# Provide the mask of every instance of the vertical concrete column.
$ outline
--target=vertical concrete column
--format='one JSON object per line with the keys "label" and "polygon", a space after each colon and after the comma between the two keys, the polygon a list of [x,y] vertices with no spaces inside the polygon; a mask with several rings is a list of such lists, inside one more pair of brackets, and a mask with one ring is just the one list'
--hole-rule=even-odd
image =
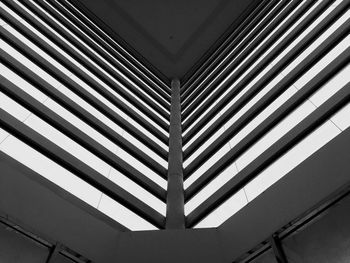
{"label": "vertical concrete column", "polygon": [[183,170],[182,139],[181,116],[180,86],[180,81],[176,79],[172,81],[171,86],[172,90],[170,119],[169,142],[168,172],[167,201],[166,224],[166,229],[185,229],[184,200],[183,177]]}

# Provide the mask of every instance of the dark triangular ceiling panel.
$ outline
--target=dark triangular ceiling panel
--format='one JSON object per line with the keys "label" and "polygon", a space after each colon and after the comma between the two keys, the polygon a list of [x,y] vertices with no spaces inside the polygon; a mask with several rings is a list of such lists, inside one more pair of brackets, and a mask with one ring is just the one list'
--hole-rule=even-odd
{"label": "dark triangular ceiling panel", "polygon": [[177,0],[154,0],[150,1],[122,0],[102,0],[98,1],[90,0],[70,0],[77,6],[96,21],[97,17],[106,30],[110,32],[129,47],[138,58],[142,57],[152,69],[165,78],[170,79],[174,77],[182,78],[203,58],[213,46],[220,44],[222,36],[233,30],[237,25],[259,1],[253,0]]}

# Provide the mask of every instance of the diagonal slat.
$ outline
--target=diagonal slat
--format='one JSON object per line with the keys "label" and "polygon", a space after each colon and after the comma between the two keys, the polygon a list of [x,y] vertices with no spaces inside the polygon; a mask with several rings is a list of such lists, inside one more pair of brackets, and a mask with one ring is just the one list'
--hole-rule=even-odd
{"label": "diagonal slat", "polygon": [[[151,107],[156,112],[166,119],[169,119],[169,104],[161,99],[157,100],[154,102],[137,88],[134,83],[128,82],[122,77],[116,71],[97,56],[94,52],[98,52],[98,50],[91,51],[87,48],[79,41],[74,38],[55,21],[48,16],[50,15],[67,28],[76,36],[87,45],[92,42],[83,34],[51,9],[49,7],[46,2],[40,0],[37,4],[48,14],[46,14],[32,2],[29,1],[24,3],[27,8],[40,17],[43,21],[57,32],[85,55],[105,71],[112,76],[134,95],[130,94],[123,88],[119,84],[112,81],[107,77],[98,69],[95,69],[94,73],[100,77],[105,82],[113,88],[116,92],[120,94],[129,101],[135,101],[136,97]],[[148,87],[144,87],[146,93],[150,95],[153,94]],[[157,95],[155,98],[159,98]]]}
{"label": "diagonal slat", "polygon": [[[278,2],[280,1],[271,1],[264,11],[257,16],[255,21],[248,27],[235,39],[230,44],[233,51],[228,51],[225,53],[229,53],[227,57],[221,58],[221,62],[217,61],[218,66],[211,70],[202,82],[198,83],[195,90],[183,101],[183,117],[185,121],[189,114],[195,110],[197,103],[193,103],[207,96],[200,94],[204,88],[206,90],[202,93],[207,93],[211,90],[227,76],[226,72],[233,68],[240,61],[236,57],[243,51],[244,54],[248,53],[247,50],[251,50],[255,48],[261,40],[273,30],[273,27],[264,28],[288,3],[288,1]],[[281,13],[292,10],[300,1],[295,1]],[[271,24],[278,25],[276,20],[280,20],[281,14]],[[261,23],[250,33],[250,32],[258,21]],[[247,35],[249,36],[240,43],[239,41],[243,39]],[[272,11],[266,16],[267,11]],[[232,59],[235,59],[235,63],[232,63]],[[219,71],[217,74],[213,74],[217,71]],[[225,68],[224,72],[221,71]]]}
{"label": "diagonal slat", "polygon": [[[301,76],[321,59],[328,52],[349,34],[350,30],[350,18],[348,21],[339,28],[324,42],[318,47],[302,62],[296,67],[272,89],[241,117],[236,121],[235,125],[230,126],[217,140],[200,154],[186,169],[186,175],[189,175],[199,168],[202,163],[210,158],[216,151],[218,149],[226,143],[248,123],[255,118],[258,114],[291,85]],[[223,122],[231,112],[231,116],[246,104],[249,99],[249,92],[239,99],[236,104],[232,106],[233,110],[230,109],[228,112],[221,116],[217,123]],[[273,69],[280,69],[279,64],[277,64]]]}
{"label": "diagonal slat", "polygon": [[[221,126],[242,107],[266,85],[275,77],[304,50],[308,46],[324,32],[328,29],[335,20],[341,16],[346,9],[344,5],[337,9],[331,13],[315,28],[308,35],[305,40],[299,43],[275,65],[256,83],[233,105],[215,122],[215,124]],[[269,54],[261,61],[264,65],[280,53],[292,40],[298,36],[298,34],[308,26],[310,22],[317,18],[318,14],[324,7],[320,6],[320,9],[316,8],[307,19],[302,22],[292,31],[290,35],[279,43],[276,47],[276,49],[273,54]],[[204,142],[205,138],[214,134],[216,130],[213,125],[206,130],[201,136],[194,141],[184,155],[184,159],[188,158],[190,154],[194,152]],[[228,94],[223,98],[223,102],[227,101],[242,89],[246,83],[246,78],[245,78]],[[223,106],[219,102],[211,111],[209,115],[220,110]],[[188,142],[193,135],[189,132],[184,138],[184,142]],[[197,124],[202,125],[207,116],[206,116]],[[327,44],[330,40],[326,40]],[[321,57],[321,51],[319,57]],[[246,77],[248,78],[249,74]]]}
{"label": "diagonal slat", "polygon": [[269,148],[262,154],[223,186],[187,216],[187,227],[192,227],[226,200],[240,189],[247,183],[255,177],[265,168],[276,160],[313,131],[340,109],[350,101],[350,83],[348,83],[339,91],[307,117]]}
{"label": "diagonal slat", "polygon": [[[100,29],[97,29],[99,25],[96,25],[88,20],[90,19],[96,23],[99,21],[95,21],[89,12],[86,13],[83,5],[79,1],[65,0],[56,0],[64,7],[81,21],[83,22],[84,26],[80,27],[83,31],[117,58],[126,67],[132,72],[135,67],[139,73],[142,73],[137,75],[151,86],[156,85],[160,88],[166,93],[167,93],[170,99],[171,92],[169,84],[169,80],[157,70],[154,67],[148,68],[149,64],[147,64],[147,68],[138,58],[133,56],[123,47],[118,43],[112,40],[113,36],[113,32],[101,32]],[[111,39],[108,35],[112,35]],[[85,29],[89,28],[91,31]]]}
{"label": "diagonal slat", "polygon": [[[53,66],[40,56],[34,51],[15,37],[4,28],[0,28],[0,32],[3,39],[18,50],[25,56],[29,58],[34,63],[35,63],[68,88],[73,92],[89,103],[119,125],[120,126],[160,156],[165,160],[167,160],[167,154],[165,150],[132,125],[95,97],[75,82]],[[156,137],[161,139],[164,143],[168,141],[166,136],[156,130],[153,126],[146,122],[143,118],[139,117],[141,122],[143,122],[148,128],[150,132],[157,136]],[[19,33],[23,33],[22,29]],[[16,26],[15,29],[19,29]],[[33,41],[33,38],[29,39]]]}
{"label": "diagonal slat", "polygon": [[19,139],[71,172],[97,189],[109,196],[109,197],[123,205],[152,224],[159,228],[164,228],[165,219],[161,214],[128,192],[112,182],[102,175],[78,159],[62,149],[18,120],[2,109],[0,109],[0,127],[7,131]]}
{"label": "diagonal slat", "polygon": [[[44,27],[26,11],[23,9],[16,3],[10,0],[4,0],[7,6],[11,8],[15,12],[22,17],[37,30],[65,52],[89,70],[90,72],[94,72],[98,77],[102,77],[99,71],[96,70],[85,58],[80,55],[70,46],[48,29]],[[113,104],[124,111],[128,115],[135,120],[139,120],[140,118],[139,114],[137,113],[126,104],[114,95],[88,74],[79,67],[70,62],[63,64],[65,67],[78,76],[85,82]],[[135,99],[133,101],[131,96],[129,102],[158,125],[162,129],[166,132],[168,132],[168,126],[166,122]],[[57,53],[56,56],[61,57],[61,60],[67,60],[50,45],[46,45],[46,50],[50,50],[53,54]],[[110,82],[110,83],[104,82],[111,87],[116,84]],[[5,14],[5,10],[1,10],[1,14]],[[29,34],[35,35],[32,33],[27,30]],[[141,122],[141,126],[146,124]],[[17,24],[20,25],[20,24],[17,20]],[[42,42],[41,46],[45,44]]]}
{"label": "diagonal slat", "polygon": [[[191,93],[190,89],[193,85],[196,89],[201,82],[215,71],[217,65],[221,63],[235,46],[245,37],[253,30],[254,26],[261,21],[264,17],[280,0],[265,0],[260,2],[256,8],[245,18],[244,22],[239,25],[226,39],[219,48],[216,49],[199,67],[185,82],[181,91],[182,92],[181,97],[182,101],[186,101]],[[248,38],[253,38],[257,32],[255,30]]]}
{"label": "diagonal slat", "polygon": [[121,147],[128,151],[143,163],[158,174],[165,179],[166,177],[166,169],[150,157],[135,146],[126,140],[96,117],[64,95],[55,88],[29,69],[16,60],[4,51],[0,49],[0,62],[15,72],[41,91],[46,94],[58,103],[84,121],[99,132]]}
{"label": "diagonal slat", "polygon": [[208,183],[218,175],[241,154],[251,146],[277,123],[290,113],[295,108],[322,86],[326,81],[330,79],[350,61],[350,49],[342,54],[331,63],[323,70],[305,85],[303,89],[300,90],[291,98],[259,125],[254,130],[235,146],[231,149],[229,153],[224,156],[216,163],[186,190],[186,200],[188,200],[197,193]]}
{"label": "diagonal slat", "polygon": [[0,77],[0,91],[2,92],[34,114],[79,144],[123,174],[164,202],[166,199],[166,194],[165,190],[137,170],[112,152],[107,149],[70,123],[47,107],[33,98],[10,81],[1,76]]}
{"label": "diagonal slat", "polygon": [[[101,48],[101,46],[96,44],[93,40],[85,34],[84,26],[81,26],[78,19],[69,12],[60,4],[56,1],[39,1],[38,4],[45,8],[52,15],[68,28],[72,32],[91,47],[102,57],[112,65],[135,83],[147,93],[151,88],[155,93],[152,92],[148,94],[159,103],[163,105],[164,108],[170,110],[170,97],[161,89],[154,83],[148,83],[141,80],[140,78],[126,70],[114,59],[112,59],[112,52],[107,55],[107,51],[102,51],[106,49]],[[158,94],[163,100],[159,99],[159,97],[154,94]],[[70,23],[67,22],[63,17],[69,20]],[[59,15],[53,10],[57,10],[60,15]],[[80,30],[76,29],[79,28]]]}

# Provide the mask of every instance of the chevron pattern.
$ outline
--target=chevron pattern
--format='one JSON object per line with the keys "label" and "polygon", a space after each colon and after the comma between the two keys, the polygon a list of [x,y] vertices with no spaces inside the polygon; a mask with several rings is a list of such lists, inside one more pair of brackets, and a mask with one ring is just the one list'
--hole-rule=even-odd
{"label": "chevron pattern", "polygon": [[[167,197],[170,184],[169,161],[174,153],[169,148],[173,140],[171,135],[172,98],[173,92],[171,83],[166,83],[138,60],[120,44],[111,38],[67,0],[23,1],[3,0],[0,5],[0,48],[1,75],[0,88],[0,150],[14,158],[117,222],[120,231],[165,229],[169,210]],[[182,150],[176,150],[183,162],[176,172],[182,176],[177,200],[186,228],[218,227],[299,164],[350,126],[348,118],[350,91],[348,74],[350,73],[349,1],[298,1],[263,1],[195,72],[186,82],[180,84],[180,124]],[[297,149],[304,154],[296,154]]]}

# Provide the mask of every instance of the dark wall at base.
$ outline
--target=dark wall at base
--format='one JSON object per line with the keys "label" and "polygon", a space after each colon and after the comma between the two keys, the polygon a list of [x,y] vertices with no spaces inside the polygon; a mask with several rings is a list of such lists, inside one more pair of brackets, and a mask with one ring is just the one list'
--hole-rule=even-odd
{"label": "dark wall at base", "polygon": [[328,210],[326,215],[318,219],[308,226],[285,239],[282,243],[288,259],[288,262],[293,263],[301,262],[306,263],[312,263],[316,262],[321,263],[346,263],[350,262],[350,197],[348,197],[337,205]]}

